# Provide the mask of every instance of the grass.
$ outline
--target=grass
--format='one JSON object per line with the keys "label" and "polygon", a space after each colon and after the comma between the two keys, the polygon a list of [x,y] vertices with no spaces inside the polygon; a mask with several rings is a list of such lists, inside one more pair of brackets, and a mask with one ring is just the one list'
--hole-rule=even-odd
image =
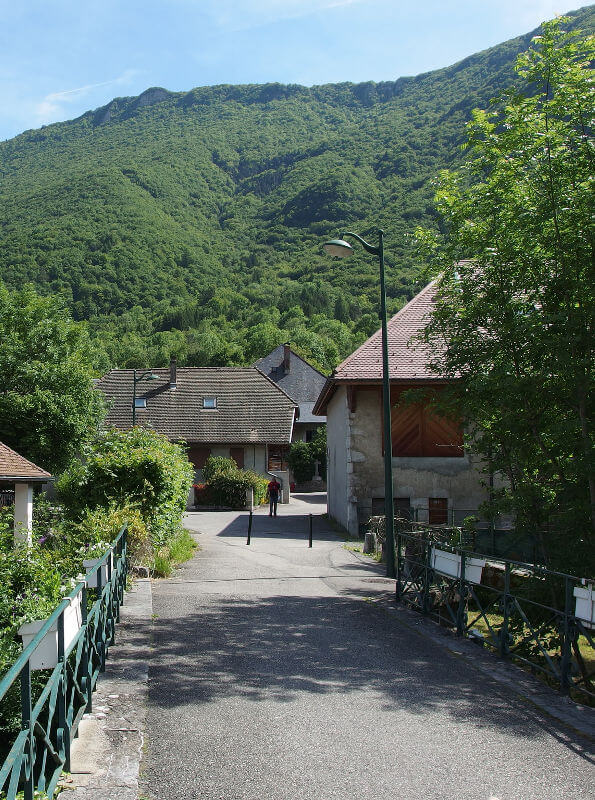
{"label": "grass", "polygon": [[155,556],[151,568],[151,575],[154,577],[169,577],[172,573],[174,568],[187,561],[192,557],[198,546],[188,530],[182,529],[180,533],[176,534],[168,544],[161,548]]}
{"label": "grass", "polygon": [[363,545],[361,543],[357,544],[353,543],[352,544],[350,540],[346,540],[346,543],[343,545],[347,550],[361,554],[377,562],[381,562],[382,558],[382,554],[381,551],[369,553],[364,553],[363,549]]}

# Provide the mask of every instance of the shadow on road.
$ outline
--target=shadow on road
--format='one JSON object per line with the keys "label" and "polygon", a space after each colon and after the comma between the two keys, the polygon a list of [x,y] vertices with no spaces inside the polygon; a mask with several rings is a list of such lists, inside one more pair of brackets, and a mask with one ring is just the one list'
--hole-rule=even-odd
{"label": "shadow on road", "polygon": [[517,699],[499,694],[486,680],[450,654],[407,629],[398,626],[386,613],[352,598],[336,597],[277,596],[254,599],[229,600],[219,597],[216,605],[186,614],[182,619],[156,619],[153,626],[154,650],[150,671],[150,702],[156,709],[198,704],[239,696],[258,702],[266,700],[288,705],[305,691],[317,695],[340,692],[348,703],[350,694],[366,688],[380,694],[385,710],[404,709],[417,715],[436,710],[465,725],[459,734],[473,737],[473,728],[495,727],[519,737],[533,737],[549,733],[587,759],[588,747],[580,737],[570,737],[537,715]]}
{"label": "shadow on road", "polygon": [[[266,513],[253,514],[253,518],[251,535],[252,539],[268,536],[309,539],[309,514],[298,515],[296,514],[284,516],[281,511],[277,517],[271,517]],[[216,534],[220,537],[228,537],[247,538],[248,524],[249,515],[247,511],[234,519]],[[313,515],[313,541],[340,541],[339,537],[329,528],[325,520],[318,515]]]}

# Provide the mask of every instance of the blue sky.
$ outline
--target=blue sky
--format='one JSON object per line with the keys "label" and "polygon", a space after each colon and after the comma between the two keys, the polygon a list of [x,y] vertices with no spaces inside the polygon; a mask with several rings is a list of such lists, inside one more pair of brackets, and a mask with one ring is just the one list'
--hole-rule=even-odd
{"label": "blue sky", "polygon": [[72,118],[108,102],[114,97],[136,95],[152,85],[178,91],[219,83],[299,83],[307,85],[344,81],[389,80],[446,66],[468,55],[533,29],[542,21],[581,5],[563,5],[573,0],[0,0],[0,139],[7,139],[29,128]]}

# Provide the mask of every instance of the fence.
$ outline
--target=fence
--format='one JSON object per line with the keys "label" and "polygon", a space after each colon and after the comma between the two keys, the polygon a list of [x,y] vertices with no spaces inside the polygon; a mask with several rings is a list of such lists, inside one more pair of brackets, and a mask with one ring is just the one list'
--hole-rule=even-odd
{"label": "fence", "polygon": [[486,555],[436,541],[436,533],[420,530],[396,533],[396,599],[454,629],[458,635],[470,637],[504,657],[515,661],[574,698],[591,704],[595,702],[594,583],[538,566],[508,559],[493,559]]}
{"label": "fence", "polygon": [[[92,696],[99,674],[104,671],[108,649],[114,643],[115,627],[123,601],[127,575],[127,531],[125,525],[110,548],[44,623],[0,683],[0,703],[12,703],[20,708],[20,723],[9,751],[0,767],[0,799],[14,800],[20,791],[25,800],[33,800],[35,790],[52,796],[62,771],[70,769],[70,746],[84,713],[92,711]],[[57,642],[57,665],[36,673],[32,681],[32,669],[46,666],[43,653],[49,637],[55,651]],[[65,635],[66,623],[70,625],[71,609],[80,602],[82,624],[71,640]]]}

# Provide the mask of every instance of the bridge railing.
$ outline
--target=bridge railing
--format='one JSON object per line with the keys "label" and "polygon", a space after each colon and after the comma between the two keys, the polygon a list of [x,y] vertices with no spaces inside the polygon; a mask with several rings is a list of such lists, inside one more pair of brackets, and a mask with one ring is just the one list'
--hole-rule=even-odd
{"label": "bridge railing", "polygon": [[497,558],[439,541],[431,530],[396,531],[396,599],[455,631],[458,635],[467,637],[530,670],[564,693],[589,704],[595,704],[595,579],[582,579],[533,564]]}
{"label": "bridge railing", "polygon": [[[104,671],[107,654],[115,639],[115,628],[124,598],[128,568],[127,553],[127,529],[124,525],[113,543],[86,576],[59,605],[24,649],[21,655],[0,681],[0,708],[3,703],[20,708],[20,719],[8,752],[0,766],[0,800],[14,800],[20,791],[24,800],[33,800],[35,791],[44,792],[52,798],[62,771],[70,769],[70,747],[84,713],[92,711],[92,696],[99,674]],[[65,618],[69,627],[71,611],[80,602],[81,624],[73,638],[65,635]],[[57,640],[57,665],[46,669],[43,654],[48,638]]]}

